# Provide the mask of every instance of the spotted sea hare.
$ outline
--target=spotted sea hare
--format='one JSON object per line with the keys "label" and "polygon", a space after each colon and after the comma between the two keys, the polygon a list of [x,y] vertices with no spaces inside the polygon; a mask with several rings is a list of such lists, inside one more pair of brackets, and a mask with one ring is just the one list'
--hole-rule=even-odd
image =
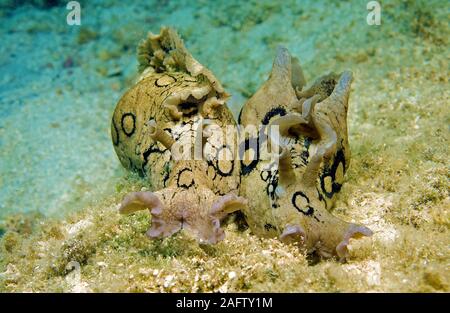
{"label": "spotted sea hare", "polygon": [[[338,74],[332,73],[319,78],[308,88],[298,60],[290,55],[287,49],[279,47],[269,79],[262,86],[248,101],[243,107],[238,122],[244,126],[261,125],[257,133],[249,133],[241,138],[242,156],[240,194],[249,201],[249,206],[243,209],[247,221],[254,233],[263,236],[278,236],[282,241],[295,243],[310,253],[314,252],[323,257],[337,256],[341,259],[345,259],[348,253],[347,248],[350,238],[357,238],[361,236],[369,236],[373,233],[366,227],[346,222],[334,216],[329,212],[344,181],[344,175],[349,165],[350,155],[347,132],[347,113],[352,73],[348,71]],[[265,144],[268,148],[262,149]]]}
{"label": "spotted sea hare", "polygon": [[116,152],[123,166],[147,177],[151,182],[152,191],[138,191],[127,195],[123,201],[120,209],[120,213],[129,213],[148,208],[152,216],[152,225],[147,234],[152,238],[169,236],[182,229],[186,229],[191,232],[202,242],[215,243],[224,237],[224,233],[220,226],[220,220],[230,213],[243,208],[246,204],[244,198],[238,196],[239,178],[239,165],[233,158],[231,148],[222,144],[225,125],[235,125],[234,119],[225,102],[228,96],[219,81],[211,72],[192,57],[175,31],[169,28],[162,28],[160,35],[151,34],[139,45],[138,54],[141,74],[136,84],[128,90],[118,103],[113,116],[111,129],[113,142]]}
{"label": "spotted sea hare", "polygon": [[[219,223],[227,214],[241,210],[248,225],[255,234],[266,237],[279,237],[282,241],[296,244],[310,253],[314,252],[323,257],[336,256],[343,260],[348,256],[349,239],[373,234],[368,228],[342,220],[329,213],[340,190],[350,161],[350,154],[347,131],[347,113],[352,73],[348,71],[338,74],[332,73],[321,77],[308,87],[298,60],[292,57],[285,48],[279,47],[269,78],[241,109],[238,128],[225,102],[229,96],[213,73],[193,58],[175,31],[169,28],[162,28],[159,35],[150,34],[140,45],[138,51],[140,74],[136,84],[127,91],[118,103],[113,116],[111,130],[114,147],[122,165],[148,178],[152,190],[129,193],[123,201],[119,212],[129,213],[148,208],[153,219],[147,236],[154,238],[169,236],[184,228],[196,235],[200,242],[215,243],[225,237]],[[231,135],[227,130],[231,127],[238,130]]]}

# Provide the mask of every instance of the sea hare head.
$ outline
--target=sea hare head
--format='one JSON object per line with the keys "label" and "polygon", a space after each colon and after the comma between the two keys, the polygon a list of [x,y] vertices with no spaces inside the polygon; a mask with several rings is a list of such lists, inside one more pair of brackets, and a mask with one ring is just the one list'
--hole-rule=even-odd
{"label": "sea hare head", "polygon": [[196,236],[200,242],[211,244],[216,243],[224,238],[224,233],[220,226],[220,221],[229,214],[246,206],[246,200],[233,194],[228,194],[224,196],[217,196],[210,190],[204,188],[200,188],[193,190],[189,190],[177,188],[168,188],[154,193],[150,192],[137,192],[129,194],[124,200],[120,209],[120,213],[130,213],[147,208],[150,212],[152,217],[151,227],[146,234],[151,238],[160,238],[167,237],[183,229],[186,230]]}

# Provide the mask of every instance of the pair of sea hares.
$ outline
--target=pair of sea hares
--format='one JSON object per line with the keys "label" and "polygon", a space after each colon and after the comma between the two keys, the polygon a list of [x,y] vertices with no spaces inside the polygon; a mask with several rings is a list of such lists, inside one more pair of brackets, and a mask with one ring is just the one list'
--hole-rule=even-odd
{"label": "pair of sea hares", "polygon": [[[310,253],[314,252],[323,257],[336,256],[343,260],[348,256],[347,246],[350,239],[373,234],[368,228],[341,220],[329,212],[342,185],[350,159],[346,120],[352,73],[347,71],[340,74],[329,74],[318,79],[308,88],[297,58],[292,58],[286,48],[278,48],[269,79],[243,106],[238,122],[241,126],[262,125],[262,133],[270,129],[277,129],[277,133],[266,136],[250,133],[223,143],[226,127],[236,123],[225,102],[229,96],[213,73],[192,57],[175,31],[169,28],[162,28],[159,35],[150,34],[139,46],[138,53],[140,75],[136,84],[125,93],[117,105],[112,120],[111,132],[115,150],[123,166],[149,178],[152,191],[132,192],[125,197],[120,208],[121,214],[149,208],[152,218],[148,236],[154,238],[169,236],[182,229],[192,232],[201,242],[216,243],[225,236],[219,222],[228,214],[240,210],[252,231],[259,236],[278,237],[283,241],[296,243]],[[179,148],[188,147],[188,155],[196,154],[193,158],[175,159],[172,152],[175,145]],[[238,146],[240,155],[236,157],[232,144]],[[269,149],[260,149],[265,143]]]}

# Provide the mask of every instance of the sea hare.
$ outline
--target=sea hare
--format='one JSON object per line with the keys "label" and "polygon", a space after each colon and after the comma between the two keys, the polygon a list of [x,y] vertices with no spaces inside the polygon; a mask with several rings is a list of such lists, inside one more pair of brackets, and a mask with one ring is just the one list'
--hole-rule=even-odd
{"label": "sea hare", "polygon": [[261,125],[258,134],[249,133],[242,137],[241,145],[242,149],[240,194],[248,200],[249,206],[243,209],[246,219],[253,232],[262,236],[277,236],[283,241],[297,244],[310,253],[314,252],[323,257],[336,256],[344,260],[348,254],[347,246],[350,238],[357,238],[361,236],[369,236],[373,233],[366,227],[346,222],[332,215],[329,211],[343,183],[344,175],[349,165],[350,155],[347,133],[347,113],[352,73],[348,71],[338,74],[330,74],[319,78],[308,88],[298,60],[290,55],[287,49],[279,47],[269,79],[263,85],[244,105],[240,114],[239,123],[244,126]]}
{"label": "sea hare", "polygon": [[156,238],[169,236],[182,229],[186,229],[195,235],[200,242],[215,243],[224,238],[224,233],[220,226],[220,221],[228,214],[245,207],[247,201],[238,196],[239,178],[239,163],[234,160],[230,146],[237,143],[227,142],[229,146],[223,144],[225,135],[225,126],[236,124],[225,102],[228,96],[219,81],[211,72],[192,57],[175,31],[169,28],[162,28],[160,35],[151,35],[139,45],[138,54],[141,74],[137,83],[126,92],[117,105],[113,116],[111,130],[114,148],[123,166],[149,178],[152,191],[134,192],[126,196],[120,208],[120,213],[129,213],[148,208],[152,217],[152,223],[147,235],[152,238]]}
{"label": "sea hare", "polygon": [[128,194],[121,204],[120,213],[129,213],[148,208],[152,216],[151,227],[147,233],[150,238],[168,237],[184,228],[194,234],[200,242],[215,243],[223,239],[224,233],[220,226],[221,220],[230,213],[240,210],[253,233],[266,237],[279,237],[282,241],[296,244],[310,253],[314,252],[323,257],[336,256],[343,260],[349,255],[347,247],[350,239],[373,234],[367,227],[343,221],[329,213],[341,188],[350,159],[346,120],[352,73],[348,71],[338,74],[331,73],[318,79],[308,87],[299,63],[285,48],[279,48],[269,78],[243,107],[239,116],[239,130],[230,136],[229,127],[237,130],[234,119],[225,102],[229,96],[213,73],[193,58],[175,31],[169,28],[162,28],[159,35],[151,35],[139,45],[138,54],[140,73],[137,83],[126,92],[117,105],[113,116],[111,130],[114,148],[123,166],[149,179],[151,191],[139,191]]}

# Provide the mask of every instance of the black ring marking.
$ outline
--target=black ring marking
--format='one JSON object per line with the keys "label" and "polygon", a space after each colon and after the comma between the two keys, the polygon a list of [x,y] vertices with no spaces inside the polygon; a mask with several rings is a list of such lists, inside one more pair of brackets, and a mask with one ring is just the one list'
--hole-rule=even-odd
{"label": "black ring marking", "polygon": [[195,182],[193,178],[189,185],[183,184],[181,184],[181,186],[179,181],[181,176],[183,172],[188,171],[192,173],[192,170],[187,168],[185,168],[178,172],[177,179],[177,186],[181,188],[187,189],[193,186]]}
{"label": "black ring marking", "polygon": [[222,146],[221,148],[217,150],[216,158],[215,162],[215,166],[214,166],[217,171],[218,174],[223,177],[226,177],[231,175],[234,169],[234,160],[225,160],[231,162],[231,167],[229,171],[227,172],[222,172],[219,165],[219,153],[225,148],[229,148],[226,146]]}
{"label": "black ring marking", "polygon": [[[300,191],[296,191],[298,192],[295,192],[292,198],[292,203],[295,208],[301,213],[307,216],[310,216],[314,214],[314,208],[309,205],[310,201],[308,197],[302,192]],[[299,195],[300,196],[304,198],[307,202],[307,210],[305,211],[298,207],[296,203],[296,199]]]}
{"label": "black ring marking", "polygon": [[[129,137],[130,137],[134,134],[135,130],[135,126],[136,118],[134,114],[130,113],[126,113],[122,115],[121,124],[122,129],[125,134]],[[131,116],[133,121],[133,126],[131,131],[129,132],[126,131],[124,123],[125,118],[129,116]]]}
{"label": "black ring marking", "polygon": [[[144,161],[142,165],[142,167],[143,171],[145,167],[148,163],[148,158],[152,153],[156,153],[161,154],[163,153],[168,149],[162,150],[159,149],[157,144],[155,143],[151,145],[143,154]],[[156,148],[153,147],[157,146],[156,147]]]}
{"label": "black ring marking", "polygon": [[[342,186],[342,184],[335,182],[335,177],[336,171],[340,163],[342,163],[344,173],[345,175],[345,156],[343,151],[342,149],[338,151],[337,151],[332,165],[331,168],[325,167],[323,172],[321,176],[320,177],[321,188],[322,190],[328,198],[332,198],[334,194],[340,191]],[[331,192],[327,192],[326,188],[325,187],[325,178],[327,177],[330,176],[332,181],[332,188]]]}
{"label": "black ring marking", "polygon": [[261,171],[260,174],[261,179],[264,181],[266,181],[271,177],[269,171]]}

